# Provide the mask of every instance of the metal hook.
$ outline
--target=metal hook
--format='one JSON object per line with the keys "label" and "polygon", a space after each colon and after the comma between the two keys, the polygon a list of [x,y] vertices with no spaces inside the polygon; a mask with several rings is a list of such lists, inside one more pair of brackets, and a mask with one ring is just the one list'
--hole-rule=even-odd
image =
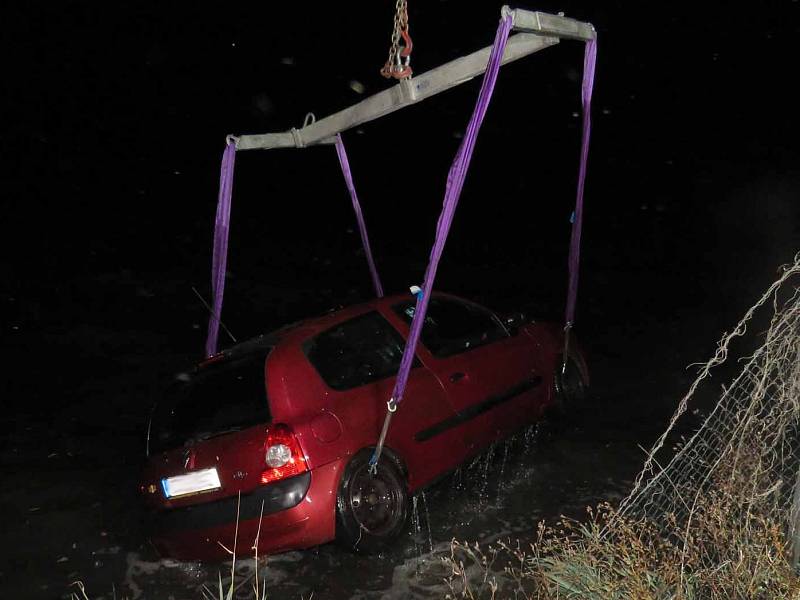
{"label": "metal hook", "polygon": [[410,35],[407,30],[402,30],[401,35],[403,39],[405,45],[399,53],[400,56],[404,58],[409,58],[411,53],[413,49],[413,43]]}

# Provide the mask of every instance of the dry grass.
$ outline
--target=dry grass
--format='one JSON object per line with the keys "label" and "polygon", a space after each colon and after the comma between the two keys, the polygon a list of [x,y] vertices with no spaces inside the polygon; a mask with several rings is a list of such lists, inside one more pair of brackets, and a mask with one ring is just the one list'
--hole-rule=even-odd
{"label": "dry grass", "polygon": [[800,579],[791,567],[782,525],[753,514],[743,522],[740,507],[729,506],[710,495],[697,512],[690,528],[677,524],[667,533],[645,521],[635,521],[618,516],[608,504],[589,511],[585,522],[563,519],[552,528],[540,523],[535,541],[528,544],[501,542],[482,549],[478,545],[452,541],[450,555],[442,559],[450,573],[446,580],[449,590],[448,598],[517,598],[549,600],[570,598],[609,599],[665,599],[686,600],[779,599],[800,598]]}

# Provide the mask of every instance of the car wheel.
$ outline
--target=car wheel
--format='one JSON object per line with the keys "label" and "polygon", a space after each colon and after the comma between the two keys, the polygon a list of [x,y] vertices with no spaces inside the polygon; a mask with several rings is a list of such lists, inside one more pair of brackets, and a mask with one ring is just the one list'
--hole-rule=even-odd
{"label": "car wheel", "polygon": [[337,539],[355,551],[369,554],[383,550],[404,530],[408,513],[408,495],[404,479],[392,461],[384,455],[380,459],[375,474],[370,473],[369,464],[371,452],[362,452],[354,457],[348,465],[342,478],[337,497]]}
{"label": "car wheel", "polygon": [[580,411],[586,400],[587,392],[587,386],[581,370],[576,362],[569,357],[564,367],[560,357],[554,375],[555,396],[554,411],[558,417],[571,417]]}

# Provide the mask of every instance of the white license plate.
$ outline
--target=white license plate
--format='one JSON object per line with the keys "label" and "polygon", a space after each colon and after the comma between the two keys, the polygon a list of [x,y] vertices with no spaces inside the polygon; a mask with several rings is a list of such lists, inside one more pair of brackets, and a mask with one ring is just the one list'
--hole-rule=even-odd
{"label": "white license plate", "polygon": [[165,497],[172,498],[220,489],[221,485],[216,468],[211,468],[176,476],[162,479],[161,482]]}

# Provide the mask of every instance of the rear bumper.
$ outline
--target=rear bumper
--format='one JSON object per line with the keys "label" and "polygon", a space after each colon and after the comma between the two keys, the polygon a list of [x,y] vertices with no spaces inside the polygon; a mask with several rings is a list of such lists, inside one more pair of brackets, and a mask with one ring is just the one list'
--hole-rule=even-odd
{"label": "rear bumper", "polygon": [[[233,550],[235,542],[237,556],[251,556],[257,538],[259,555],[269,554],[313,546],[332,540],[335,536],[335,503],[341,463],[337,461],[297,476],[261,487],[250,494],[222,500],[175,509],[153,512],[149,521],[150,539],[160,554],[183,560],[216,560],[229,558],[226,548]],[[237,503],[239,517],[237,530]]]}
{"label": "rear bumper", "polygon": [[212,528],[227,524],[236,519],[237,513],[241,522],[261,517],[263,504],[263,515],[268,515],[297,506],[307,494],[311,481],[311,473],[307,472],[302,474],[258,488],[251,494],[223,499],[213,502],[154,512],[151,516],[150,529],[163,533]]}

